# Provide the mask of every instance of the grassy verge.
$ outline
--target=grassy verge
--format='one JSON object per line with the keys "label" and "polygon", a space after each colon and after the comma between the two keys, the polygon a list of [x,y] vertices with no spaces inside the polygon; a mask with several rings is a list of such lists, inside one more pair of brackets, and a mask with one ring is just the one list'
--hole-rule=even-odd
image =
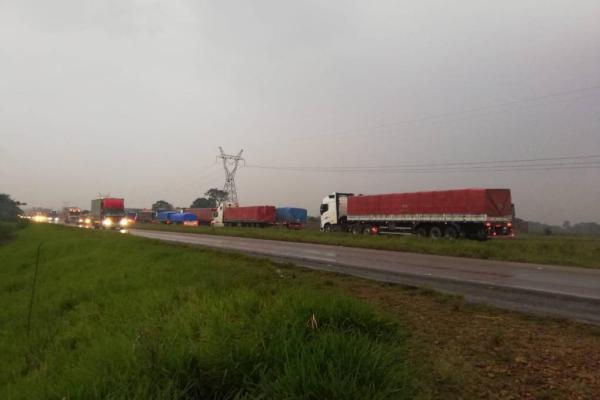
{"label": "grassy verge", "polygon": [[486,259],[595,268],[600,268],[600,237],[582,236],[547,236],[523,235],[510,239],[491,240],[484,242],[468,240],[435,240],[410,236],[394,236],[390,235],[374,236],[354,236],[343,233],[323,233],[317,230],[291,230],[272,228],[261,229],[257,228],[221,228],[173,226],[154,224],[139,224],[134,228],[243,237],[287,241],[292,241],[377,249]]}
{"label": "grassy verge", "polygon": [[[417,362],[408,358],[407,332],[396,318],[330,285],[320,285],[321,279],[260,259],[165,244],[111,232],[78,230],[59,226],[37,225],[18,231],[16,239],[0,248],[0,399],[63,398],[158,398],[364,399],[400,399],[414,397]],[[29,338],[26,329],[36,247],[43,242],[32,316],[32,329]]]}
{"label": "grassy verge", "polygon": [[15,238],[18,230],[25,228],[28,224],[28,220],[19,220],[21,221],[14,222],[0,221],[0,245],[9,241]]}
{"label": "grassy verge", "polygon": [[[19,231],[16,239],[0,249],[0,398],[240,398],[291,399],[316,398],[515,399],[595,399],[600,390],[600,329],[569,322],[537,318],[464,303],[460,297],[442,295],[426,290],[367,281],[362,279],[282,265],[249,257],[168,244],[101,231],[89,231],[43,225]],[[44,241],[30,337],[25,332],[36,246]]]}

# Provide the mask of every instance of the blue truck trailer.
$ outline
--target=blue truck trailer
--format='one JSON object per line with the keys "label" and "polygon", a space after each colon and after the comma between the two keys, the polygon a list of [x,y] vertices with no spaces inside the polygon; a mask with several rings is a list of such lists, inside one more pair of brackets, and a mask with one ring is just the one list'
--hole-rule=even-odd
{"label": "blue truck trailer", "polygon": [[276,208],[276,224],[292,228],[298,229],[303,227],[307,222],[307,210],[303,208],[287,207]]}
{"label": "blue truck trailer", "polygon": [[156,213],[156,221],[160,223],[171,224],[197,225],[197,216],[192,213],[179,212],[173,211],[164,211]]}

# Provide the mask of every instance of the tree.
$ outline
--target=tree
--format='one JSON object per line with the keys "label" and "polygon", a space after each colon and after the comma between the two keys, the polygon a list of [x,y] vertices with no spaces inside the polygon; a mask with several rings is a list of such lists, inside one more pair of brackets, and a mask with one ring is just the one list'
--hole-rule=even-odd
{"label": "tree", "polygon": [[170,211],[174,210],[174,209],[173,205],[166,201],[162,200],[159,200],[152,204],[152,210],[155,211]]}
{"label": "tree", "polygon": [[203,198],[198,198],[194,200],[195,201],[191,204],[190,208],[211,208],[216,207],[216,202],[214,199],[201,197]]}
{"label": "tree", "polygon": [[8,221],[12,221],[16,220],[19,215],[23,214],[23,211],[19,207],[22,203],[12,200],[8,194],[4,194],[0,193],[0,220]]}
{"label": "tree", "polygon": [[209,198],[207,199],[212,200],[217,204],[224,202],[227,198],[228,196],[228,192],[215,188],[211,188],[204,194]]}

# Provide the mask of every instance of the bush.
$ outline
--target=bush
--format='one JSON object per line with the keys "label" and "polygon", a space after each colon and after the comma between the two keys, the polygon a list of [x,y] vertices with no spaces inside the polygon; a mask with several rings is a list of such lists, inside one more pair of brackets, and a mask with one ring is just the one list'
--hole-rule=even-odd
{"label": "bush", "polygon": [[0,221],[0,243],[7,241],[14,238],[18,230],[23,229],[29,225],[29,220],[25,219],[20,219],[16,222],[10,222]]}

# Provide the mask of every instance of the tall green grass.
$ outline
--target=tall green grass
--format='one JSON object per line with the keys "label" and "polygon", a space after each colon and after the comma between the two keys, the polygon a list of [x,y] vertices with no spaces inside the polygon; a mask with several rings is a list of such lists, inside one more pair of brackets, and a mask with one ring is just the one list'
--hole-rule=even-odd
{"label": "tall green grass", "polygon": [[25,228],[28,224],[29,220],[18,220],[20,221],[12,222],[4,221],[0,221],[0,245],[9,241],[10,240],[15,238],[18,230]]}
{"label": "tall green grass", "polygon": [[[413,397],[413,373],[408,367],[405,330],[394,320],[332,288],[325,289],[268,261],[241,256],[175,246],[114,233],[37,225],[20,231],[16,240],[0,248],[0,399],[60,398],[161,399],[400,399]],[[43,242],[30,337],[26,336],[26,322],[36,246]]]}
{"label": "tall green grass", "polygon": [[134,228],[218,235],[324,244],[375,249],[486,259],[595,268],[600,268],[600,236],[572,236],[560,235],[552,236],[530,235],[519,235],[515,238],[493,239],[483,242],[472,240],[455,240],[422,238],[414,236],[382,235],[378,236],[355,236],[345,233],[324,233],[317,230],[291,230],[275,228],[220,228],[175,226],[139,223]]}

